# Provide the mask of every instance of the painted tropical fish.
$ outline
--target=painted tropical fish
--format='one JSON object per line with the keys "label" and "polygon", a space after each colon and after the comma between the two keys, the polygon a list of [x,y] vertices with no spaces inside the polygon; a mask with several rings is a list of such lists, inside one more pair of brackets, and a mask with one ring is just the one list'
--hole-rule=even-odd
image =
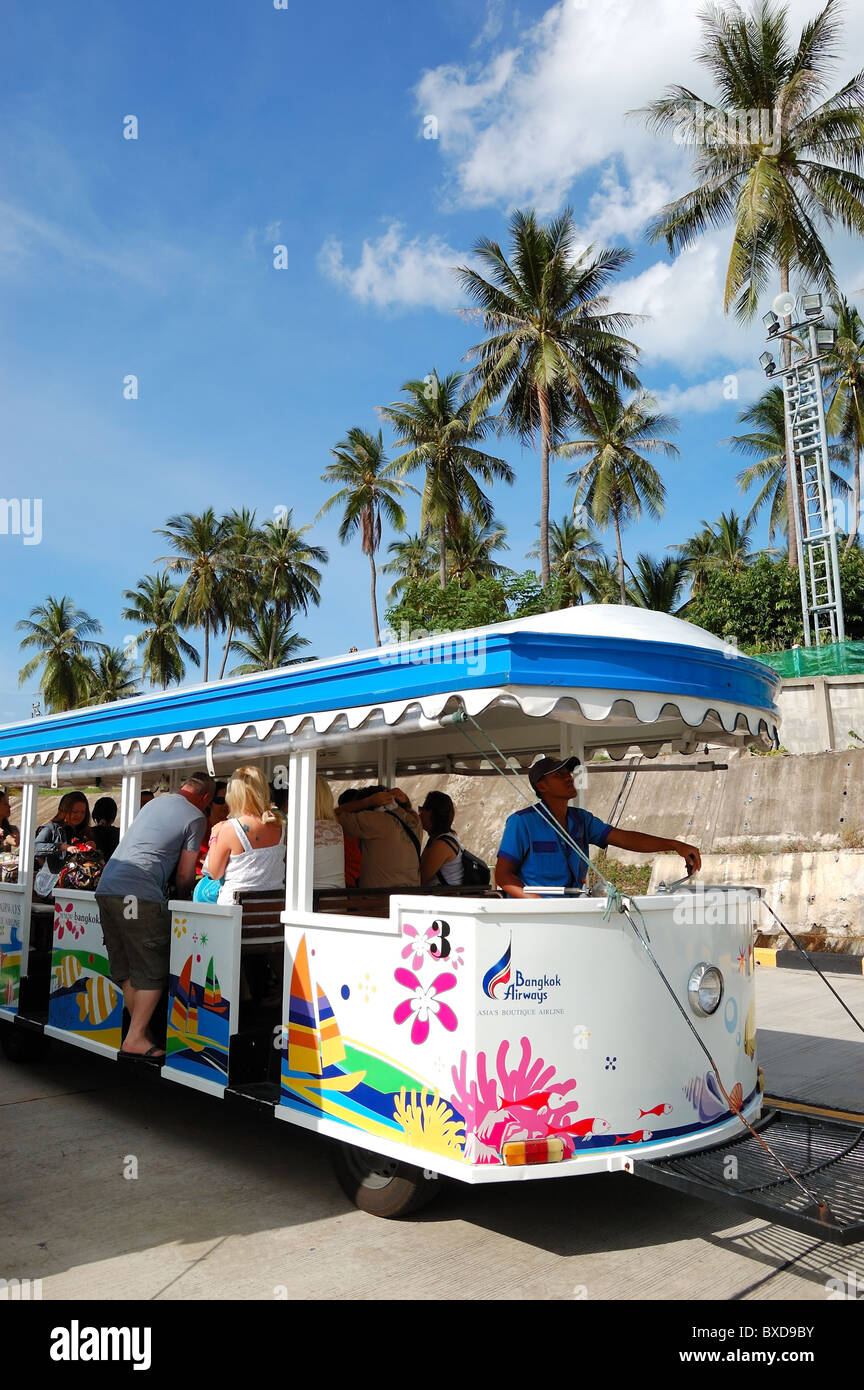
{"label": "painted tropical fish", "polygon": [[54,970],[54,974],[58,990],[73,987],[83,973],[83,969],[79,960],[74,955],[66,954]]}
{"label": "painted tropical fish", "polygon": [[103,976],[89,976],[86,982],[85,990],[79,994],[78,999],[81,1024],[86,1020],[95,1026],[101,1025],[114,1011],[119,996],[115,986]]}
{"label": "painted tropical fish", "polygon": [[538,1111],[544,1108],[548,1108],[552,1106],[551,1097],[556,1095],[564,1096],[565,1092],[562,1088],[552,1088],[552,1089],[531,1094],[525,1097],[509,1099],[503,1098],[500,1105],[504,1108],[518,1107]]}
{"label": "painted tropical fish", "polygon": [[651,1131],[640,1130],[627,1135],[617,1137],[615,1141],[615,1145],[622,1143],[635,1143],[648,1141],[654,1136]]}
{"label": "painted tropical fish", "polygon": [[736,1082],[730,1093],[730,1106],[733,1112],[737,1113],[741,1110],[743,1102],[743,1089],[740,1082]]}
{"label": "painted tropical fish", "polygon": [[550,1128],[549,1134],[562,1135],[566,1134],[581,1138],[585,1142],[591,1138],[609,1132],[611,1127],[607,1120],[594,1117],[588,1117],[582,1120],[563,1126]]}
{"label": "painted tropical fish", "polygon": [[639,1109],[639,1118],[651,1115],[659,1116],[671,1113],[673,1106],[669,1103],[661,1103],[648,1110]]}

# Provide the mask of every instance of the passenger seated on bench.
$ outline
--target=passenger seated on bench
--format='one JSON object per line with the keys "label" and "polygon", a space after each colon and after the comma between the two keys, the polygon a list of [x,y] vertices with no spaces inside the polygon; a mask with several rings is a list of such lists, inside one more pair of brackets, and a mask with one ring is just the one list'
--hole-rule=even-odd
{"label": "passenger seated on bench", "polygon": [[344,835],[335,813],[332,792],[327,780],[319,774],[316,779],[313,878],[313,889],[345,888],[345,850]]}
{"label": "passenger seated on bench", "polygon": [[420,862],[421,886],[425,888],[443,885],[460,886],[464,880],[462,846],[452,830],[455,813],[455,807],[450,797],[441,791],[430,791],[419,809],[421,823],[428,836]]}
{"label": "passenger seated on bench", "polygon": [[[362,867],[362,850],[360,841],[355,836],[344,833],[343,828],[345,875],[345,887],[354,888],[358,886]],[[341,793],[338,799],[338,806],[343,806],[365,796],[365,792],[356,788],[348,788]]]}
{"label": "passenger seated on bench", "polygon": [[206,870],[213,879],[225,878],[217,898],[218,903],[232,903],[235,891],[252,888],[271,889],[284,887],[286,870],[283,822],[270,806],[269,788],[262,772],[256,766],[236,769],[228,782],[226,800],[231,818],[220,826],[218,836],[207,855]]}
{"label": "passenger seated on bench", "polygon": [[344,833],[360,839],[362,850],[362,868],[358,887],[363,889],[413,887],[420,887],[420,836],[422,828],[419,816],[411,807],[410,800],[402,789],[373,786],[364,790],[354,801],[336,807],[336,814]]}

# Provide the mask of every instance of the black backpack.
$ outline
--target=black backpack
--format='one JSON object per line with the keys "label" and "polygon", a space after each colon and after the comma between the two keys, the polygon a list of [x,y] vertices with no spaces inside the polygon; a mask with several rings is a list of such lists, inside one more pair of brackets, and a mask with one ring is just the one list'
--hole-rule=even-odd
{"label": "black backpack", "polygon": [[[491,873],[488,865],[480,858],[460,845],[459,841],[449,835],[445,834],[440,837],[457,849],[461,848],[463,871],[463,886],[481,886],[488,887],[491,882]],[[438,877],[443,882],[439,870]]]}

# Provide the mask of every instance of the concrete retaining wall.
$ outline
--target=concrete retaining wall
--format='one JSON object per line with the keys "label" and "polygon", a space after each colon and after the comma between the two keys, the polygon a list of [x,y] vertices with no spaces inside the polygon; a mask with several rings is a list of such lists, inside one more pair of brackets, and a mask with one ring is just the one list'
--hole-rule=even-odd
{"label": "concrete retaining wall", "polygon": [[845,749],[856,742],[849,734],[852,729],[864,738],[864,675],[798,678],[783,681],[777,704],[783,720],[780,735],[782,746],[791,752],[804,753]]}
{"label": "concrete retaining wall", "polygon": [[[841,850],[836,852],[704,856],[698,882],[710,885],[758,886],[765,890],[765,900],[782,921],[798,937],[812,937],[812,948],[823,951],[839,950],[864,956],[864,851]],[[682,876],[682,861],[677,855],[661,855],[654,860],[649,888],[653,894],[661,882],[671,882]],[[768,911],[761,907],[757,920],[763,935],[777,937],[777,947],[792,946]]]}

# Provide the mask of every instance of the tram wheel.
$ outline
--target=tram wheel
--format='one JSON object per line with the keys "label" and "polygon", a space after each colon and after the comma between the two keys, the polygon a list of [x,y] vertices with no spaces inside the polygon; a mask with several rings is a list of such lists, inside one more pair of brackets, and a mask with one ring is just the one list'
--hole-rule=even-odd
{"label": "tram wheel", "polygon": [[332,1150],[332,1161],[336,1177],[343,1191],[360,1210],[384,1218],[398,1218],[419,1210],[435,1199],[442,1187],[438,1175],[370,1151],[363,1150],[344,1143],[337,1143]]}
{"label": "tram wheel", "polygon": [[51,1041],[41,1031],[23,1027],[4,1021],[0,1027],[0,1045],[7,1059],[14,1062],[21,1063],[41,1060],[47,1053]]}

